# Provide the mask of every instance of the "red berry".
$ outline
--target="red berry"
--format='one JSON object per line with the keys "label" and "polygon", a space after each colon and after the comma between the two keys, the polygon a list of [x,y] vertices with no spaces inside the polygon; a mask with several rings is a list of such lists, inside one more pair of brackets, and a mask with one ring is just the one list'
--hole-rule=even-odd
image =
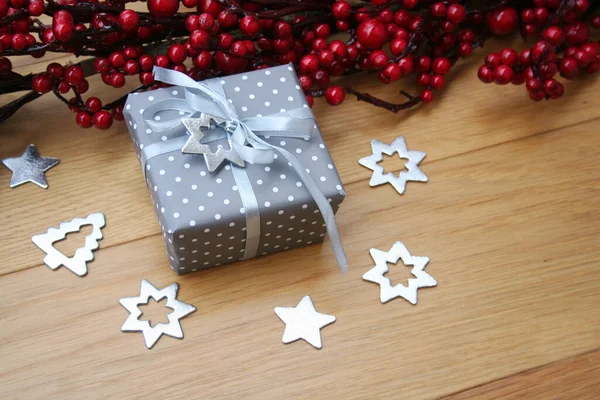
{"label": "red berry", "polygon": [[260,30],[260,25],[258,21],[255,17],[251,16],[245,16],[240,20],[239,27],[243,35],[248,36],[253,36],[257,34]]}
{"label": "red berry", "polygon": [[473,46],[471,43],[463,42],[459,45],[459,53],[461,57],[467,57],[471,55],[473,51]]}
{"label": "red berry", "polygon": [[532,79],[527,79],[526,84],[526,89],[530,92],[538,92],[542,90],[542,86],[541,82],[537,79],[531,78]]}
{"label": "red berry", "polygon": [[110,85],[116,88],[120,88],[124,86],[126,79],[125,81],[125,77],[122,73],[118,72],[116,72],[110,75]]}
{"label": "red berry", "polygon": [[47,73],[51,75],[52,77],[61,78],[64,74],[64,69],[61,64],[55,63],[50,63],[46,68]]}
{"label": "red berry", "polygon": [[435,2],[430,8],[432,15],[437,18],[442,18],[446,16],[447,8],[445,4],[441,2]]}
{"label": "red berry", "polygon": [[58,83],[57,89],[61,94],[65,94],[69,92],[71,87],[70,86],[67,82],[63,81],[62,81]]}
{"label": "red berry", "polygon": [[417,81],[420,85],[424,87],[428,87],[430,83],[430,78],[431,78],[430,74],[426,73],[421,73],[417,75]]}
{"label": "red berry", "polygon": [[[210,33],[212,33],[217,27],[215,20],[215,19],[211,14],[205,13],[203,13],[199,15],[198,20],[198,25],[199,29],[201,29]],[[236,22],[237,24],[237,16],[233,15],[235,19],[234,25]]]}
{"label": "red berry", "polygon": [[379,70],[383,68],[388,64],[388,59],[389,61],[388,55],[382,50],[376,50],[371,53],[368,58],[369,64],[372,69]]}
{"label": "red berry", "polygon": [[579,70],[577,61],[571,58],[565,58],[561,60],[559,68],[560,73],[564,78],[568,79],[572,79],[578,74]]}
{"label": "red berry", "polygon": [[74,87],[74,91],[80,94],[86,93],[89,89],[89,82],[85,79],[83,79],[81,83],[80,83]]}
{"label": "red berry", "polygon": [[506,35],[512,32],[516,29],[518,22],[518,14],[514,8],[510,7],[508,7],[488,13],[487,19],[487,23],[491,31],[496,35]]}
{"label": "red berry", "polygon": [[426,56],[422,56],[417,59],[417,71],[422,72],[429,72],[429,71],[431,67],[431,59]]}
{"label": "red berry", "polygon": [[448,21],[453,22],[451,23],[459,24],[465,20],[466,16],[466,12],[464,6],[463,6],[459,4],[453,4],[448,7],[447,16]]}
{"label": "red berry", "polygon": [[155,58],[155,65],[159,67],[166,68],[168,68],[170,64],[169,61],[168,57],[164,55],[157,55]]}
{"label": "red berry", "polygon": [[574,58],[579,66],[583,68],[584,67],[585,67],[592,62],[593,58],[589,53],[582,50],[577,50],[574,55]]}
{"label": "red berry", "polygon": [[504,65],[499,65],[494,71],[494,79],[497,84],[501,85],[505,85],[509,83],[513,80],[514,75],[514,71],[513,70],[510,66]]}
{"label": "red berry", "polygon": [[372,50],[381,48],[387,40],[387,30],[384,23],[376,19],[372,18],[362,21],[357,28],[357,35],[359,43],[366,48]]}
{"label": "red berry", "polygon": [[140,68],[138,63],[134,60],[128,60],[124,66],[123,68],[123,72],[127,75],[135,75],[139,72]]}
{"label": "red berry", "polygon": [[569,25],[565,28],[566,38],[567,43],[572,46],[578,46],[588,41],[590,37],[590,33],[589,26],[583,22],[579,21]]}
{"label": "red berry", "polygon": [[20,51],[26,48],[27,48],[27,40],[25,35],[20,33],[17,33],[11,36],[11,48],[17,51]]}
{"label": "red berry", "polygon": [[75,86],[79,84],[84,80],[85,76],[83,69],[79,66],[78,65],[74,65],[66,68],[65,73],[65,79],[68,84],[72,86]]}
{"label": "red berry", "polygon": [[111,113],[105,110],[102,110],[95,113],[94,112],[93,119],[93,124],[98,128],[102,130],[105,130],[111,127],[113,120]]}
{"label": "red berry", "polygon": [[145,86],[149,86],[154,83],[154,75],[150,72],[142,72],[139,76],[140,83]]}
{"label": "red berry", "polygon": [[313,96],[309,95],[306,95],[305,98],[307,103],[310,108],[312,108],[314,104],[314,100]]}
{"label": "red berry", "polygon": [[232,45],[230,49],[230,53],[235,56],[242,57],[248,54],[248,49],[246,45],[243,41],[237,41],[232,44]]}
{"label": "red berry", "polygon": [[[167,51],[167,55],[171,63],[176,64],[182,64],[187,57],[187,51],[184,45],[180,44],[172,44]],[[204,32],[202,31],[195,31],[198,32]]]}
{"label": "red berry", "polygon": [[[193,48],[198,50],[207,49],[210,47],[210,35],[206,31],[199,29],[193,31],[190,35],[189,41],[192,47]],[[176,62],[172,61],[177,64],[184,61]],[[178,51],[180,50],[175,50]]]}
{"label": "red berry", "polygon": [[345,97],[345,93],[342,87],[338,86],[331,86],[326,89],[325,94],[326,101],[331,105],[335,106],[341,104],[343,101]]}
{"label": "red berry", "polygon": [[502,63],[506,65],[512,66],[516,65],[519,60],[519,55],[516,50],[515,50],[511,48],[506,48],[501,51],[500,56]]}
{"label": "red berry", "polygon": [[397,38],[396,38],[391,41],[390,46],[390,52],[395,56],[399,56],[405,49],[408,43],[405,39]]}
{"label": "red berry", "polygon": [[198,55],[194,57],[193,62],[194,66],[199,69],[203,71],[210,69],[213,59],[212,55],[210,51],[204,50],[206,51],[201,51]]}
{"label": "red berry", "polygon": [[314,75],[314,81],[318,87],[323,88],[328,86],[330,81],[330,78],[329,73],[324,70],[318,70]]}
{"label": "red berry", "polygon": [[329,48],[334,54],[336,58],[340,59],[346,56],[347,54],[347,48],[346,44],[342,41],[338,40],[334,40],[329,44]]}
{"label": "red berry", "polygon": [[305,75],[301,75],[298,77],[300,85],[304,91],[311,89],[312,85],[312,80],[309,76]]}
{"label": "red berry", "polygon": [[329,25],[325,24],[320,24],[315,27],[315,33],[317,37],[326,38],[330,36],[331,32]]}
{"label": "red berry", "polygon": [[189,32],[193,32],[195,30],[199,29],[199,16],[194,14],[187,17],[185,23],[186,28]]}
{"label": "red berry", "polygon": [[123,111],[123,104],[112,109],[111,113],[113,117],[113,119],[118,121],[122,121],[124,120]]}
{"label": "red berry", "polygon": [[139,15],[133,10],[125,10],[120,13],[118,21],[122,29],[128,32],[136,31],[139,24]]}
{"label": "red berry", "polygon": [[437,58],[433,61],[432,68],[433,72],[440,75],[444,75],[448,73],[449,72],[451,67],[451,63],[449,59],[444,57],[439,57],[441,58]]}
{"label": "red berry", "polygon": [[341,1],[337,1],[333,4],[332,8],[332,12],[334,16],[337,20],[345,20],[350,18],[352,14],[351,15],[352,8],[350,4],[346,1],[342,0]]}
{"label": "red berry", "polygon": [[386,68],[381,71],[379,75],[379,79],[384,83],[389,83],[397,81],[402,77],[402,70],[398,64],[394,63],[390,63]]}
{"label": "red berry", "polygon": [[224,49],[229,49],[229,48],[233,42],[233,38],[230,34],[226,33],[221,33],[217,38],[217,44],[219,48]]}
{"label": "red berry", "polygon": [[179,5],[179,0],[148,0],[147,5],[148,3],[148,8],[151,14],[156,17],[169,17],[174,15],[178,11]]}
{"label": "red berry", "polygon": [[222,11],[222,7],[218,0],[200,0],[198,7],[200,11],[208,13],[214,16],[216,16]]}
{"label": "red berry", "polygon": [[[300,61],[299,68],[300,73],[307,74],[315,73],[319,66],[319,58],[314,55],[309,54],[302,57]],[[328,52],[331,54],[332,62],[334,57],[332,52]]]}
{"label": "red berry", "polygon": [[485,65],[483,65],[479,68],[478,72],[478,76],[481,81],[485,83],[490,83],[494,81],[494,70],[489,67]]}
{"label": "red berry", "polygon": [[87,112],[83,111],[79,111],[76,115],[76,124],[83,128],[88,128],[92,126],[93,124],[93,120],[91,115]]}
{"label": "red berry", "polygon": [[72,37],[74,33],[74,24],[72,15],[68,11],[60,10],[53,15],[52,26],[52,31],[55,37],[58,41],[65,42],[69,41]]}
{"label": "red berry", "polygon": [[85,103],[86,108],[92,113],[95,113],[101,110],[102,106],[102,103],[100,99],[96,97],[89,97]]}
{"label": "red berry", "polygon": [[[326,49],[320,51],[318,57],[318,63],[324,67],[328,67],[332,65],[332,64],[335,60],[335,56],[333,52],[330,50]],[[302,59],[301,61],[301,66],[302,64]],[[315,72],[313,71],[315,70],[311,71],[309,72]]]}
{"label": "red berry", "polygon": [[225,28],[231,28],[235,26],[238,22],[238,16],[233,13],[225,11],[221,11],[219,14],[218,21],[219,19],[219,25],[220,25]]}
{"label": "red berry", "polygon": [[7,15],[10,8],[10,7],[7,0],[0,0],[0,17],[3,17]]}
{"label": "red berry", "polygon": [[551,26],[545,31],[543,35],[550,43],[552,45],[556,47],[560,45],[561,45],[565,38],[565,32],[559,27],[555,26]]}
{"label": "red berry", "polygon": [[[45,10],[45,4],[43,0],[31,0],[28,6],[28,11],[30,16],[38,16],[42,15]],[[1,10],[0,12],[0,16],[2,14]]]}
{"label": "red berry", "polygon": [[277,38],[284,39],[290,38],[292,35],[292,29],[291,25],[287,22],[282,21],[278,21],[274,26],[273,29],[274,33]]}
{"label": "red berry", "polygon": [[42,94],[47,93],[51,91],[53,86],[52,78],[46,73],[42,73],[35,76],[32,81],[32,87],[35,92]]}
{"label": "red berry", "polygon": [[430,84],[432,88],[438,90],[442,89],[445,85],[445,80],[443,76],[441,75],[433,75],[430,80]]}
{"label": "red berry", "polygon": [[433,91],[431,90],[424,90],[421,94],[420,99],[421,97],[421,101],[425,104],[428,104],[432,102],[433,101],[435,96]]}
{"label": "red berry", "polygon": [[121,52],[114,52],[110,54],[108,58],[113,67],[117,68],[121,68],[125,65],[126,59],[125,55]]}

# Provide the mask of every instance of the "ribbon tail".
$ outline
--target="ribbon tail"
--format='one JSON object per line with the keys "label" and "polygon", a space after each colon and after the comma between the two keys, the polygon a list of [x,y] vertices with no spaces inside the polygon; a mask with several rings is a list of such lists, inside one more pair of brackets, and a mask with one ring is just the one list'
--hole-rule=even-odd
{"label": "ribbon tail", "polygon": [[246,131],[252,143],[257,143],[265,147],[273,149],[279,152],[292,166],[302,181],[317,205],[322,215],[326,225],[327,231],[334,253],[337,262],[342,274],[346,274],[348,263],[336,222],[333,210],[327,199],[321,191],[316,183],[309,174],[306,173],[302,165],[298,159],[286,150],[277,146],[269,144],[261,139],[248,128]]}

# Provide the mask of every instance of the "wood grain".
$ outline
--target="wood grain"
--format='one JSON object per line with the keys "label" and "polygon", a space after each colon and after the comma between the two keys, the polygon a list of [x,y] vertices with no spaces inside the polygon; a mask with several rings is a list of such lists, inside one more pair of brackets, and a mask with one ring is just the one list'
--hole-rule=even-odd
{"label": "wood grain", "polygon": [[589,399],[597,399],[600,392],[600,350],[595,350],[583,354],[524,372],[444,398],[446,400],[455,400],[489,398],[516,399],[578,399],[582,400]]}
{"label": "wood grain", "polygon": [[[8,170],[0,168],[0,216],[5,226],[0,235],[0,398],[243,398],[469,398],[592,398],[598,391],[600,335],[600,245],[600,192],[599,83],[572,83],[564,100],[541,105],[526,101],[521,88],[484,87],[473,79],[476,65],[465,65],[439,103],[411,114],[394,116],[353,101],[337,109],[316,107],[318,119],[349,194],[337,217],[350,261],[350,273],[340,276],[328,245],[312,246],[179,277],[169,269],[148,194],[124,126],[104,132],[78,130],[71,121],[72,116],[48,96],[28,106],[0,128],[0,158],[17,155],[32,141],[44,155],[60,157],[61,164],[47,173],[50,187],[46,192],[30,184],[10,191]],[[198,312],[181,321],[186,339],[162,338],[151,352],[144,347],[141,334],[123,334],[119,329],[127,314],[117,299],[138,294],[141,279],[148,279],[159,288],[178,281],[181,299],[198,307]],[[97,211],[106,213],[105,237],[85,279],[64,270],[52,271],[42,264],[43,255],[30,241],[31,236],[74,216]],[[440,286],[419,291],[419,304],[415,307],[400,299],[381,305],[377,287],[360,278],[372,264],[368,248],[388,249],[401,239],[413,254],[431,257],[428,269]],[[369,139],[388,141],[403,133],[411,148],[429,153],[422,167],[431,180],[428,184],[411,183],[401,197],[389,186],[368,189],[369,171],[357,165],[357,159],[369,153]],[[283,326],[272,310],[276,306],[294,305],[308,293],[319,311],[335,315],[338,322],[322,330],[324,347],[319,352],[303,342],[281,345]],[[359,86],[375,93],[389,91],[365,80]]]}

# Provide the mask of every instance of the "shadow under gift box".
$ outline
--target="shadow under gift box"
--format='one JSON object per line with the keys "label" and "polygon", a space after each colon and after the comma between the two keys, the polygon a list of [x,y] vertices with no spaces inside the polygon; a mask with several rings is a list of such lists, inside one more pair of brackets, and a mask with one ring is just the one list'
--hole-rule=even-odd
{"label": "shadow under gift box", "polygon": [[[178,273],[186,273],[243,259],[246,248],[246,213],[228,160],[212,173],[208,171],[203,155],[189,154],[173,151],[150,159],[145,165],[146,181],[163,234],[171,267]],[[278,153],[273,163],[266,165],[246,163],[245,168],[248,175],[259,207],[260,221],[260,237],[257,256],[321,242],[326,234],[326,227],[318,207],[295,171],[283,156]],[[223,87],[227,97],[234,106],[240,118],[268,115],[308,106],[293,69],[289,66],[280,66],[217,79]],[[317,127],[309,140],[298,138],[278,137],[276,133],[262,137],[266,142],[284,148],[295,156],[317,184],[336,213],[346,194],[327,148]],[[143,109],[166,98],[185,98],[185,88],[175,87],[129,95],[124,110],[124,116],[139,159],[143,148],[153,143],[169,140],[187,134],[182,131],[165,133],[152,131],[142,118]],[[178,111],[161,111],[158,115],[162,120],[182,117]],[[209,144],[214,151],[219,144],[228,149],[227,139],[223,139]]]}

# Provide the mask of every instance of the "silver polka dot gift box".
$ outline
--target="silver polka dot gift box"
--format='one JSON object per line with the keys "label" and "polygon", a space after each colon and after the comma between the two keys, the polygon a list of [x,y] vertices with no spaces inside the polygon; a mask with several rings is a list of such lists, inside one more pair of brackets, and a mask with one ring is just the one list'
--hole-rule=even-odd
{"label": "silver polka dot gift box", "polygon": [[328,232],[338,264],[343,272],[347,263],[336,226],[334,215],[346,195],[341,181],[293,70],[290,66],[281,66],[215,79],[196,82],[184,74],[160,68],[154,70],[155,80],[174,85],[169,88],[129,95],[124,114],[163,233],[171,267],[179,274],[321,242]]}

